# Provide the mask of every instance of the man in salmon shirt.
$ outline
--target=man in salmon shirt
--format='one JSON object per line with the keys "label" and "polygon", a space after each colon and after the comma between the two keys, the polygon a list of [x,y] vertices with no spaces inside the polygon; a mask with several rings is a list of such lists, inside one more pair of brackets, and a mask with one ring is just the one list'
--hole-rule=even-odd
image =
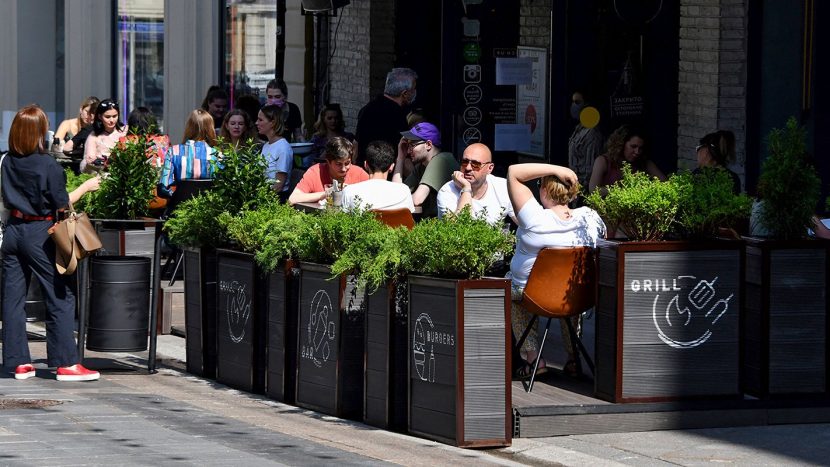
{"label": "man in salmon shirt", "polygon": [[293,191],[288,200],[289,204],[305,202],[318,202],[326,198],[325,185],[332,184],[333,180],[337,180],[341,186],[362,182],[369,179],[369,175],[360,167],[352,164],[352,158],[354,150],[354,144],[344,137],[334,137],[329,140],[325,147],[324,154],[326,161],[314,165],[308,169]]}

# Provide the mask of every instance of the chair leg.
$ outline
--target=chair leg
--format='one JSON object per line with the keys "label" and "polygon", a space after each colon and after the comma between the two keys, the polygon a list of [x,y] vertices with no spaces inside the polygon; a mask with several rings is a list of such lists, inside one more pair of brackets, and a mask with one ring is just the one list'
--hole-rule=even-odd
{"label": "chair leg", "polygon": [[527,393],[530,393],[532,390],[538,368],[539,363],[542,358],[542,354],[548,333],[550,325],[552,320],[548,319],[547,325],[546,325],[542,340],[539,346],[537,357],[533,363],[532,373],[530,378],[529,385],[525,388]]}
{"label": "chair leg", "polygon": [[518,353],[521,351],[521,348],[528,336],[533,327],[534,323],[538,319],[538,315],[533,315],[517,344],[514,350]]}
{"label": "chair leg", "polygon": [[595,370],[594,364],[581,340],[577,335],[570,318],[570,317],[564,319],[569,333],[571,337],[572,351],[577,360],[577,364],[579,365],[580,359],[580,353],[583,355],[593,375]]}
{"label": "chair leg", "polygon": [[177,258],[175,266],[170,280],[167,287],[172,287],[176,280],[177,274],[180,267],[183,261],[184,252],[180,250],[177,254]]}

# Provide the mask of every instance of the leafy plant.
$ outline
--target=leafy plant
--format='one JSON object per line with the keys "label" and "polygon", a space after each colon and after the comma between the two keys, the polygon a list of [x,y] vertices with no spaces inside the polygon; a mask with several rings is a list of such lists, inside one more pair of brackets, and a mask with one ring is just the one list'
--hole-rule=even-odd
{"label": "leafy plant", "polygon": [[358,236],[351,241],[346,249],[332,265],[333,274],[355,273],[359,286],[365,286],[370,293],[386,284],[395,277],[403,273],[404,256],[401,244],[403,238],[409,232],[405,227],[391,228],[371,218],[365,217],[367,221],[364,228],[359,231]]}
{"label": "leafy plant", "polygon": [[801,238],[806,235],[807,229],[812,226],[811,220],[819,201],[821,182],[816,170],[806,159],[806,130],[799,126],[795,118],[791,116],[783,129],[773,129],[768,136],[768,145],[769,155],[763,164],[759,180],[758,189],[761,199],[760,222],[772,237],[787,239]]}
{"label": "leafy plant", "polygon": [[[68,168],[65,169],[66,183],[66,191],[69,193],[77,189],[80,185],[94,176],[90,174],[85,174],[76,175],[72,169]],[[87,210],[89,195],[83,196],[73,205],[74,210],[81,212]]]}
{"label": "leafy plant", "polygon": [[411,231],[401,237],[401,249],[404,253],[403,264],[405,270],[418,274],[454,278],[477,278],[482,276],[496,261],[512,252],[514,241],[513,235],[502,231],[501,227],[488,224],[485,220],[479,219],[472,215],[469,206],[456,215],[447,215],[440,219],[434,218],[420,221]]}
{"label": "leafy plant", "polygon": [[370,211],[345,212],[337,209],[327,209],[315,216],[308,216],[310,221],[307,226],[306,234],[300,247],[300,260],[315,262],[326,264],[332,264],[339,259],[352,243],[369,229],[376,228],[375,224],[380,224]]}
{"label": "leafy plant", "polygon": [[94,217],[105,219],[134,219],[146,216],[149,212],[149,202],[154,198],[154,189],[158,181],[159,175],[157,170],[148,159],[146,154],[152,143],[143,135],[134,135],[134,137],[123,139],[113,147],[107,162],[108,175],[102,179],[99,190],[93,193],[90,197],[87,210]]}
{"label": "leafy plant", "polygon": [[217,220],[223,211],[223,203],[218,194],[209,190],[197,195],[181,203],[165,223],[164,228],[168,235],[171,242],[177,245],[191,247],[217,247],[227,242],[226,232]]}
{"label": "leafy plant", "polygon": [[597,190],[586,197],[586,203],[598,212],[609,226],[615,225],[623,229],[631,240],[642,241],[661,240],[671,228],[677,214],[680,196],[677,184],[665,183],[642,172],[633,173],[629,164],[623,164],[623,178],[609,187],[604,197]]}
{"label": "leafy plant", "polygon": [[713,168],[703,170],[696,174],[687,172],[672,176],[667,183],[674,184],[677,188],[679,196],[679,202],[676,220],[676,229],[679,236],[683,238],[695,238],[712,237],[716,235],[719,227],[736,227],[739,222],[749,218],[752,207],[752,199],[744,194],[737,195],[733,193],[732,179],[727,171]]}
{"label": "leafy plant", "polygon": [[231,145],[224,145],[220,160],[216,162],[218,166],[216,171],[212,190],[218,193],[224,204],[225,210],[232,213],[254,209],[261,203],[267,203],[275,197],[265,176],[266,163],[261,153],[250,139],[246,144],[235,147]]}

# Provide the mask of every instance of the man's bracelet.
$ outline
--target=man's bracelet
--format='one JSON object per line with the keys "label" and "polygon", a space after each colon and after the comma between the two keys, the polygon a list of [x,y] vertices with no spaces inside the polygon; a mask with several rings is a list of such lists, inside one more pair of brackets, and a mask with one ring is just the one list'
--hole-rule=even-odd
{"label": "man's bracelet", "polygon": [[461,189],[460,192],[461,194],[465,193],[469,193],[472,194],[472,190],[470,189]]}

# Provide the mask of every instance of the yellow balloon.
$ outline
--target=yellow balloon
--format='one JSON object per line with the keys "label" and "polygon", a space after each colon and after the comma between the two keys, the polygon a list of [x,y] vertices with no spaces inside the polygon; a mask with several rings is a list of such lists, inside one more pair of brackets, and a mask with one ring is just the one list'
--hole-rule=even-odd
{"label": "yellow balloon", "polygon": [[586,128],[593,128],[597,126],[600,120],[600,115],[598,110],[594,107],[589,107],[583,108],[579,115],[579,119],[582,126]]}

